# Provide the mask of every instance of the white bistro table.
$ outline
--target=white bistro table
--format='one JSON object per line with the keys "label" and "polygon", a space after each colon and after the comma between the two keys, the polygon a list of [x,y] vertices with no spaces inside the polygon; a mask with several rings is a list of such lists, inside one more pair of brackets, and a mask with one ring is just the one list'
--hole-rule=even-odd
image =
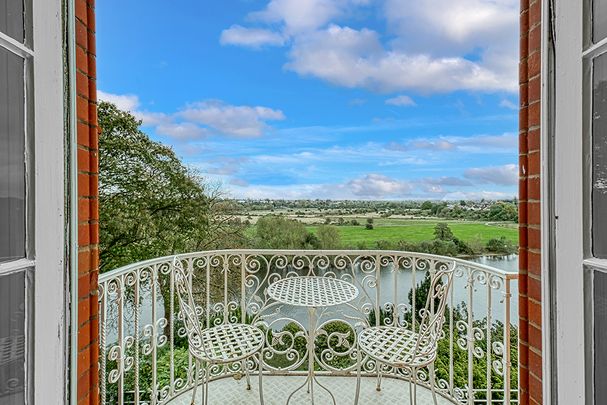
{"label": "white bistro table", "polygon": [[268,287],[267,293],[270,298],[280,303],[308,308],[309,330],[307,337],[308,374],[305,382],[292,393],[287,400],[287,405],[294,394],[307,385],[308,391],[311,395],[311,401],[314,405],[314,382],[330,394],[334,404],[336,403],[334,395],[316,379],[314,367],[315,349],[315,339],[318,333],[316,315],[317,308],[333,306],[347,303],[355,299],[359,293],[357,287],[350,283],[340,279],[316,276],[303,276],[301,277],[290,277],[276,281]]}

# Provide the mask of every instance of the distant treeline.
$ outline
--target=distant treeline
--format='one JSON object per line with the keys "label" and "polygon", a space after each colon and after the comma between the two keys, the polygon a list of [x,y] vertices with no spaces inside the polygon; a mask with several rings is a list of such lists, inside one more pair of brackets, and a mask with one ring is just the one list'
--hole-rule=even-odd
{"label": "distant treeline", "polygon": [[358,215],[372,213],[385,217],[389,217],[393,215],[403,215],[417,217],[437,217],[447,219],[457,219],[518,222],[518,200],[514,200],[446,201],[370,201],[346,200],[341,201],[329,200],[240,200],[236,202],[239,209],[244,214],[256,211],[287,211],[296,214],[305,214],[305,210],[311,210],[326,211],[332,215]]}

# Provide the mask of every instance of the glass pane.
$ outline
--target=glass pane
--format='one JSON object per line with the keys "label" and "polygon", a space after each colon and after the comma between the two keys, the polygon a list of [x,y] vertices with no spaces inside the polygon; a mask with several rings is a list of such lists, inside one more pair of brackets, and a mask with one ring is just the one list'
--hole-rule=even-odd
{"label": "glass pane", "polygon": [[593,239],[592,243],[594,256],[601,258],[607,258],[607,54],[603,54],[594,60],[593,96],[593,119],[592,142],[592,154],[593,168],[592,179],[593,183],[592,198],[592,209],[593,213],[592,220]]}
{"label": "glass pane", "polygon": [[7,405],[21,405],[25,403],[25,334],[25,272],[0,277],[0,404]]}
{"label": "glass pane", "polygon": [[0,31],[6,34],[20,42],[24,42],[24,4],[23,0],[0,0]]}
{"label": "glass pane", "polygon": [[24,60],[0,47],[0,262],[25,257],[25,166],[24,85]]}
{"label": "glass pane", "polygon": [[607,404],[607,384],[604,383],[607,381],[607,274],[599,271],[594,271],[594,333],[595,357],[594,361],[595,367],[595,404]]}

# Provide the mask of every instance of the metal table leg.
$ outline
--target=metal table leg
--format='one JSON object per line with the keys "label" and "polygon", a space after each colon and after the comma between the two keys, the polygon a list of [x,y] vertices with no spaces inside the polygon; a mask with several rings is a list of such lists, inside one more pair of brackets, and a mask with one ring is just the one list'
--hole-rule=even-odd
{"label": "metal table leg", "polygon": [[309,327],[307,346],[308,366],[308,373],[305,381],[303,384],[290,394],[285,405],[288,405],[293,395],[305,386],[307,386],[307,391],[310,395],[312,405],[314,405],[314,383],[318,384],[323,389],[329,393],[334,405],[336,405],[336,400],[332,393],[316,379],[314,366],[315,352],[315,339],[317,334],[316,315],[316,307],[308,307]]}

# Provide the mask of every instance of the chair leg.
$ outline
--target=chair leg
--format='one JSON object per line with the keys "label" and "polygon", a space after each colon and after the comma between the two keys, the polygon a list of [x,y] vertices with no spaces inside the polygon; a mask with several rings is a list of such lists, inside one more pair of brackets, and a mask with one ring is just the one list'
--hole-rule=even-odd
{"label": "chair leg", "polygon": [[246,388],[247,390],[251,390],[251,386],[250,375],[249,370],[247,365],[247,361],[246,359],[242,361],[241,366],[244,373],[245,373],[247,386]]}
{"label": "chair leg", "polygon": [[361,372],[362,360],[361,351],[359,348],[357,351],[357,380],[356,385],[355,398],[354,405],[358,405],[360,392],[361,376]]}
{"label": "chair leg", "polygon": [[259,387],[260,405],[264,405],[263,388],[263,350],[262,350],[259,355]]}
{"label": "chair leg", "polygon": [[410,371],[412,371],[412,380],[411,378],[412,384],[412,400],[411,405],[416,405],[417,403],[417,397],[416,393],[417,389],[417,369],[414,368]]}
{"label": "chair leg", "polygon": [[194,385],[193,389],[193,393],[191,403],[191,405],[195,405],[196,394],[198,386],[199,380],[198,382],[199,372],[199,362],[196,358],[195,361],[195,369],[193,379]]}
{"label": "chair leg", "polygon": [[210,362],[207,362],[206,368],[206,372],[204,378],[204,400],[203,405],[208,405],[209,390],[210,370]]}
{"label": "chair leg", "polygon": [[382,376],[381,367],[382,366],[381,363],[378,363],[377,365],[378,369],[377,376],[376,391],[381,391]]}
{"label": "chair leg", "polygon": [[430,381],[431,389],[433,400],[434,405],[437,405],[437,399],[435,386],[436,382],[435,375],[435,370],[434,363],[432,363],[429,367],[430,377]]}

